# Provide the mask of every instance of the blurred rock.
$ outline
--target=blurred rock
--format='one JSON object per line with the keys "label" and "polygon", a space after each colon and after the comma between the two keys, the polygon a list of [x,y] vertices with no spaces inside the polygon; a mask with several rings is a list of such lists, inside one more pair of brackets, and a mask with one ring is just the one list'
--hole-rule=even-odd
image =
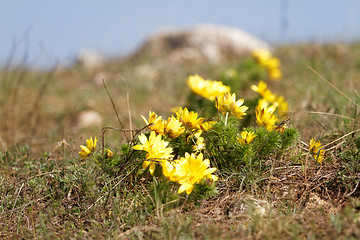
{"label": "blurred rock", "polygon": [[263,41],[239,29],[231,27],[203,24],[205,25],[198,25],[192,28],[178,29],[164,29],[155,33],[146,40],[139,50],[134,53],[133,57],[140,56],[145,56],[149,55],[156,58],[162,58],[169,63],[180,64],[185,61],[198,61],[200,60],[215,64],[220,63],[221,61],[230,57],[240,57],[256,49],[261,48],[271,49],[270,45]]}
{"label": "blurred rock", "polygon": [[272,207],[270,203],[264,200],[257,199],[250,197],[246,197],[248,198],[240,199],[232,203],[227,210],[227,214],[230,216],[236,216],[247,213],[253,213],[258,215],[263,216],[267,215],[270,211],[271,207]]}
{"label": "blurred rock", "polygon": [[311,208],[312,209],[322,209],[328,211],[326,212],[331,212],[333,213],[337,211],[336,207],[332,205],[330,201],[326,201],[322,199],[321,199],[319,195],[315,193],[310,193],[309,198],[307,203],[307,207]]}
{"label": "blurred rock", "polygon": [[107,77],[108,77],[106,73],[102,72],[97,73],[94,77],[94,82],[97,86],[101,86],[103,85],[103,81],[106,82]]}
{"label": "blurred rock", "polygon": [[146,64],[143,64],[136,67],[135,66],[134,73],[137,78],[144,79],[152,80],[157,77],[158,73],[158,70],[154,67],[150,65]]}
{"label": "blurred rock", "polygon": [[86,49],[82,49],[77,55],[77,56],[76,60],[78,64],[86,68],[97,68],[103,65],[104,61],[104,57],[101,54],[94,50]]}
{"label": "blurred rock", "polygon": [[76,128],[78,129],[95,126],[101,126],[102,122],[103,124],[103,119],[99,113],[95,111],[90,110],[86,110],[81,112],[80,112],[76,120]]}

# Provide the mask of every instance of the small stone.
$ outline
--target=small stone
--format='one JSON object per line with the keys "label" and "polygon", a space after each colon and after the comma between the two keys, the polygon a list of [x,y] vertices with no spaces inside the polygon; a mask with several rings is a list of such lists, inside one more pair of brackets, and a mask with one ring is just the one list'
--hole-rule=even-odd
{"label": "small stone", "polygon": [[103,124],[103,119],[99,113],[95,111],[90,110],[86,110],[81,112],[80,112],[78,116],[77,115],[76,127],[79,128],[83,128],[95,126],[101,126],[102,122]]}

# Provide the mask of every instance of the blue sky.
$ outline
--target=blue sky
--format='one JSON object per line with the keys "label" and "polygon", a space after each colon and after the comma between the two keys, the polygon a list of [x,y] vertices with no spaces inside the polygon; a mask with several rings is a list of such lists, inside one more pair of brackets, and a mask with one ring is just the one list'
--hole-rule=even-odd
{"label": "blue sky", "polygon": [[354,0],[256,0],[249,1],[235,0],[222,1],[208,0],[155,0],[149,1],[141,0],[118,0],[98,1],[92,0],[60,1],[38,0],[16,0],[8,1],[2,0],[0,10],[0,27],[2,31],[0,39],[0,64],[4,63],[9,57],[12,49],[15,45],[16,52],[13,56],[16,62],[21,60],[26,53],[28,57],[27,62],[36,65],[52,65],[57,61],[71,62],[77,52],[82,49],[93,49],[109,56],[115,56],[129,53],[137,47],[153,32],[162,27],[169,26],[186,26],[202,23],[208,23],[225,25],[237,27],[273,44],[288,42],[348,40],[360,39],[360,1]]}

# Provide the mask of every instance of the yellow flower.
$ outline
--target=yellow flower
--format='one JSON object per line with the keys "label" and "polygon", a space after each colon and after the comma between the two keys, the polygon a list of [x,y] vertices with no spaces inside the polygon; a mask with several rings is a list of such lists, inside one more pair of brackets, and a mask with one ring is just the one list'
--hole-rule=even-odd
{"label": "yellow flower", "polygon": [[228,86],[222,85],[224,84],[220,81],[205,80],[201,77],[198,75],[190,75],[188,78],[187,83],[190,89],[195,93],[212,101],[214,101],[217,96],[219,96],[223,95],[227,92],[230,92],[231,88]]}
{"label": "yellow flower", "polygon": [[251,89],[256,92],[263,98],[271,103],[275,101],[276,99],[276,95],[275,95],[267,88],[267,84],[263,81],[260,81],[257,86],[252,84]]}
{"label": "yellow flower", "polygon": [[170,112],[176,114],[176,112],[180,111],[182,108],[181,106],[178,106],[170,108]]}
{"label": "yellow flower", "polygon": [[[278,109],[278,112],[281,118],[282,118],[286,117],[288,109],[288,104],[285,100],[283,96],[279,96],[273,95],[274,97],[274,101],[272,102],[270,102],[274,105],[272,106]],[[261,108],[265,108],[269,106],[269,101],[263,98],[258,100],[258,107]]]}
{"label": "yellow flower", "polygon": [[237,76],[237,74],[236,69],[232,68],[227,69],[224,73],[225,77],[228,78],[233,78]]}
{"label": "yellow flower", "polygon": [[168,178],[169,180],[173,181],[173,177],[176,170],[176,169],[173,164],[175,162],[166,160],[161,163],[162,167],[162,171],[164,176]]}
{"label": "yellow flower", "polygon": [[273,106],[268,107],[262,106],[257,106],[255,111],[256,117],[256,122],[257,122],[259,126],[264,126],[270,131],[274,130],[277,127],[275,126],[274,126],[278,120],[278,118],[274,115],[274,111],[277,109]]}
{"label": "yellow flower", "polygon": [[171,178],[177,182],[181,185],[177,193],[181,193],[185,191],[189,195],[192,191],[195,183],[200,183],[204,179],[209,179],[213,181],[217,181],[218,177],[211,174],[216,171],[216,168],[209,168],[211,162],[207,159],[203,160],[203,154],[201,153],[197,156],[194,154],[185,153],[185,157],[181,157],[176,163],[176,170],[174,174]]}
{"label": "yellow flower", "polygon": [[161,139],[161,135],[157,135],[153,130],[150,134],[149,139],[144,135],[146,134],[142,134],[138,137],[141,144],[139,144],[133,147],[134,150],[142,150],[147,152],[146,155],[146,159],[153,160],[151,161],[144,161],[143,164],[143,168],[146,169],[150,164],[149,170],[152,175],[155,170],[155,161],[165,161],[166,159],[173,158],[172,152],[172,148],[171,147],[167,147],[169,143]]}
{"label": "yellow flower", "polygon": [[205,122],[199,126],[201,131],[205,132],[210,130],[212,127],[216,122],[214,121],[208,121],[206,122]]}
{"label": "yellow flower", "polygon": [[276,125],[275,131],[279,131],[277,132],[282,133],[284,132],[287,127],[288,129],[287,123],[280,123],[277,127]]}
{"label": "yellow flower", "polygon": [[176,115],[178,120],[179,120],[190,130],[194,130],[199,129],[201,124],[203,124],[204,118],[198,118],[198,113],[194,112],[195,111],[190,111],[185,107],[184,109],[180,108],[176,111]]}
{"label": "yellow flower", "polygon": [[94,140],[93,141],[92,136],[90,139],[86,139],[86,146],[82,145],[80,146],[81,150],[79,153],[80,157],[84,159],[88,157],[91,153],[93,153],[96,147],[97,140],[95,136]]}
{"label": "yellow flower", "polygon": [[256,49],[258,50],[254,50],[252,53],[253,58],[257,61],[260,66],[265,66],[267,61],[270,59],[271,59],[272,56],[270,51],[266,49]]}
{"label": "yellow flower", "polygon": [[199,152],[205,148],[204,138],[202,136],[201,138],[202,131],[200,130],[195,133],[194,132],[194,136],[196,140],[194,147],[193,145],[193,149],[195,152]]}
{"label": "yellow flower", "polygon": [[242,131],[241,133],[241,137],[239,137],[237,138],[240,143],[243,144],[250,144],[257,135],[253,133],[255,132]]}
{"label": "yellow flower", "polygon": [[278,108],[278,110],[280,117],[283,117],[287,115],[288,108],[288,104],[285,100],[283,96],[280,96],[276,98],[273,104],[274,106]]}
{"label": "yellow flower", "polygon": [[208,82],[207,86],[205,90],[205,97],[213,101],[214,101],[217,96],[221,96],[225,94],[225,93],[229,93],[231,89],[229,86],[225,86],[221,81],[213,81],[207,80]]}
{"label": "yellow flower", "polygon": [[280,66],[280,60],[278,58],[272,57],[265,62],[265,66],[269,69],[278,69]]}
{"label": "yellow flower", "polygon": [[87,145],[86,146],[92,153],[96,147],[97,140],[95,136],[94,141],[92,138],[91,136],[91,138],[86,140]]}
{"label": "yellow flower", "polygon": [[107,149],[105,155],[106,158],[113,158],[114,157],[114,153],[109,149]]}
{"label": "yellow flower", "polygon": [[[269,102],[266,100],[262,98],[261,97],[258,101],[258,105],[255,107],[260,109],[264,108],[268,108],[269,106]],[[272,105],[272,107],[276,109],[276,107]]]}
{"label": "yellow flower", "polygon": [[150,111],[149,114],[149,121],[143,116],[141,114],[142,119],[144,120],[147,125],[149,125],[148,127],[151,131],[155,131],[158,134],[164,135],[164,121],[163,121],[161,116],[157,116],[155,113]]}
{"label": "yellow flower", "polygon": [[280,61],[278,58],[272,57],[272,56],[269,50],[265,49],[261,49],[257,50],[254,50],[252,54],[254,58],[258,63],[261,66],[266,68],[268,72],[270,80],[278,80],[282,77],[282,73],[280,69]]}
{"label": "yellow flower", "polygon": [[246,113],[245,113],[248,108],[249,107],[243,106],[241,106],[244,102],[243,98],[236,101],[236,94],[234,93],[231,95],[230,93],[226,93],[226,94],[217,98],[217,102],[216,107],[220,112],[224,113],[228,112],[238,118],[241,119],[243,115],[246,115]]}
{"label": "yellow flower", "polygon": [[276,69],[270,69],[268,70],[269,78],[272,80],[278,80],[282,78],[282,71],[280,69],[274,68]]}
{"label": "yellow flower", "polygon": [[282,77],[282,73],[280,69],[280,60],[277,58],[271,58],[265,63],[265,67],[267,68],[270,80],[278,80]]}
{"label": "yellow flower", "polygon": [[322,150],[323,146],[321,145],[320,141],[315,142],[314,138],[313,138],[310,140],[309,151],[314,157],[318,162],[322,162],[325,152],[325,150]]}
{"label": "yellow flower", "polygon": [[92,153],[86,146],[82,145],[80,146],[81,150],[79,153],[80,157],[84,159],[86,158]]}
{"label": "yellow flower", "polygon": [[185,128],[179,120],[172,116],[170,117],[169,117],[167,121],[164,123],[165,127],[164,128],[164,132],[167,136],[171,138],[175,138],[179,136],[183,133],[184,133],[185,129]]}

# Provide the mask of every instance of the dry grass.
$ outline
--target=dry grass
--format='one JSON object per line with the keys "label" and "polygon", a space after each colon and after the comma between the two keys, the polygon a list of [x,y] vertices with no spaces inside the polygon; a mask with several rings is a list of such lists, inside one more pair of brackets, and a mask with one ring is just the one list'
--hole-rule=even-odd
{"label": "dry grass", "polygon": [[[112,59],[99,69],[85,69],[79,65],[66,69],[57,69],[47,72],[35,71],[21,66],[4,68],[0,72],[0,237],[4,239],[39,238],[80,239],[236,239],[360,239],[359,216],[360,202],[359,173],[359,104],[360,96],[356,90],[360,88],[360,45],[331,44],[327,45],[305,44],[296,46],[282,46],[275,49],[283,64],[284,79],[271,84],[270,88],[275,92],[284,95],[290,104],[291,112],[291,125],[299,130],[303,143],[316,136],[326,147],[329,161],[317,165],[304,154],[306,146],[300,142],[290,153],[273,165],[272,174],[267,173],[249,188],[245,188],[236,173],[227,178],[221,178],[217,184],[218,195],[200,202],[189,202],[182,196],[172,203],[158,205],[151,192],[151,179],[136,179],[135,169],[127,169],[115,176],[107,175],[94,162],[78,160],[78,147],[87,137],[95,135],[100,136],[102,127],[107,126],[121,128],[108,94],[102,84],[103,78],[125,129],[135,129],[145,126],[138,115],[147,115],[150,109],[166,117],[170,108],[185,104],[188,91],[185,81],[187,75],[197,73],[208,78],[217,79],[225,68],[236,65],[236,61],[229,61],[220,66],[189,63],[177,68],[145,55],[143,59],[122,60]],[[85,109],[98,112],[103,118],[102,125],[83,128],[77,124],[78,114]],[[108,130],[106,137],[108,146],[115,150],[126,141],[125,134]],[[255,96],[250,90],[245,89],[236,95]],[[307,65],[319,73],[321,77],[309,69]],[[323,82],[322,77],[332,84]]]}

